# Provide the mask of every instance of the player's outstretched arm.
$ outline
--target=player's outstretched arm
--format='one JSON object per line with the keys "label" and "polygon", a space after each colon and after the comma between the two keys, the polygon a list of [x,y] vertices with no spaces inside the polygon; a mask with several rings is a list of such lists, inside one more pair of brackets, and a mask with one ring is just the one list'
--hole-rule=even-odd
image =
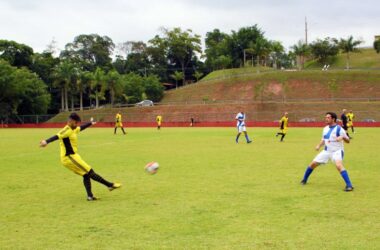
{"label": "player's outstretched arm", "polygon": [[40,147],[46,147],[47,145],[48,144],[54,141],[59,139],[57,135],[55,135],[45,140],[40,141]]}
{"label": "player's outstretched arm", "polygon": [[91,126],[91,125],[95,125],[96,123],[92,117],[90,118],[90,122],[84,124],[80,126],[80,131],[82,131],[87,128]]}

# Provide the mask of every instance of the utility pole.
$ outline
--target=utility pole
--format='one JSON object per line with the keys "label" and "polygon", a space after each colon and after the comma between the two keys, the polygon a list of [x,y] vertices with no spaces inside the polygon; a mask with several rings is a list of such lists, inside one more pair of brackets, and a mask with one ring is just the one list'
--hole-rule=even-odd
{"label": "utility pole", "polygon": [[305,44],[308,45],[308,33],[307,22],[307,18],[305,15]]}

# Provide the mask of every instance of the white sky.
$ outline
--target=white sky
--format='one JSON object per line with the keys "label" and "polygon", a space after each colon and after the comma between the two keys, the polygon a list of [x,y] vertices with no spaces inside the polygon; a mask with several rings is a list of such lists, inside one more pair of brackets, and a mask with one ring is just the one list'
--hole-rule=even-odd
{"label": "white sky", "polygon": [[375,35],[380,35],[380,0],[363,0],[359,1],[347,0],[223,0],[155,0],[140,0],[136,1],[120,0],[0,0],[0,39],[12,40],[30,46],[37,52],[42,52],[51,41],[55,39],[59,48],[63,49],[66,44],[73,41],[75,36],[82,34],[97,34],[110,37],[115,44],[127,41],[142,41],[146,42],[158,34],[161,35],[159,28],[164,27],[169,28],[180,27],[184,29],[192,29],[193,33],[201,35],[203,44],[206,33],[216,28],[228,34],[233,30],[257,24],[265,34],[268,39],[281,41],[287,49],[305,36],[304,20],[306,15],[308,22],[308,41],[327,37],[346,38],[351,34],[356,39],[364,40],[364,46],[372,46]]}

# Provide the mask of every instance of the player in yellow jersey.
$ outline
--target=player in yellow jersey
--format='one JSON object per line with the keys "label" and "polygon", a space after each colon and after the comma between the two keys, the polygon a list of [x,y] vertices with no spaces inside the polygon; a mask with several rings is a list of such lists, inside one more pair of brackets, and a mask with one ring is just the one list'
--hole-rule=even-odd
{"label": "player in yellow jersey", "polygon": [[60,140],[60,151],[61,161],[62,165],[79,175],[83,176],[83,181],[87,194],[87,201],[93,201],[99,199],[93,195],[91,188],[91,179],[103,184],[103,185],[107,186],[110,191],[121,187],[121,183],[116,183],[109,182],[104,179],[95,172],[80,156],[77,152],[78,151],[77,144],[77,137],[78,133],[82,131],[88,127],[96,123],[91,117],[91,122],[86,123],[80,126],[78,126],[81,121],[80,117],[76,113],[72,113],[69,117],[67,124],[58,134],[40,142],[40,147],[46,147],[50,143],[56,140]]}
{"label": "player in yellow jersey", "polygon": [[280,135],[281,135],[281,137],[280,141],[283,142],[283,140],[286,135],[288,127],[288,114],[289,113],[285,112],[283,117],[281,118],[279,122],[280,125],[279,129],[280,127],[280,133],[279,131],[276,135],[276,137]]}
{"label": "player in yellow jersey", "polygon": [[352,129],[350,130],[354,133],[355,133],[354,130],[354,126],[353,121],[355,117],[352,110],[351,109],[347,115],[346,114],[348,122],[347,123],[347,127],[350,128]]}
{"label": "player in yellow jersey", "polygon": [[115,123],[114,134],[116,134],[116,131],[118,127],[121,128],[122,131],[125,136],[126,132],[125,132],[123,127],[122,120],[121,112],[119,111],[116,115],[115,119]]}
{"label": "player in yellow jersey", "polygon": [[157,125],[157,129],[160,130],[162,121],[162,116],[160,115],[159,114],[156,118]]}

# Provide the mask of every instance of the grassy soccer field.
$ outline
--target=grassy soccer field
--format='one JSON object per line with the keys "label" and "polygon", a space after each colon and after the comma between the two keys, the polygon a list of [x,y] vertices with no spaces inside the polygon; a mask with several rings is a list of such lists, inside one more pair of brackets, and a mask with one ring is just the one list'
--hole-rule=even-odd
{"label": "grassy soccer field", "polygon": [[[0,163],[0,249],[371,249],[380,248],[380,188],[379,153],[380,129],[358,127],[352,144],[346,145],[345,164],[355,188],[355,192],[343,193],[344,182],[332,164],[318,168],[311,176],[308,185],[302,187],[299,183],[308,164],[316,154],[314,148],[320,139],[322,128],[291,128],[283,144],[274,137],[276,128],[248,128],[248,132],[255,142],[246,145],[242,137],[239,145],[234,142],[235,128],[163,128],[160,132],[153,128],[129,129],[126,136],[119,134],[114,137],[112,129],[91,128],[79,134],[79,153],[98,173],[107,179],[123,182],[123,188],[110,192],[102,185],[92,182],[94,194],[101,197],[101,201],[87,202],[81,177],[74,174],[60,165],[59,154],[59,142],[54,142],[43,149],[38,147],[39,141],[55,134],[58,129],[0,129]],[[144,172],[144,165],[150,161],[160,162],[160,169],[157,175],[149,175]]]}

